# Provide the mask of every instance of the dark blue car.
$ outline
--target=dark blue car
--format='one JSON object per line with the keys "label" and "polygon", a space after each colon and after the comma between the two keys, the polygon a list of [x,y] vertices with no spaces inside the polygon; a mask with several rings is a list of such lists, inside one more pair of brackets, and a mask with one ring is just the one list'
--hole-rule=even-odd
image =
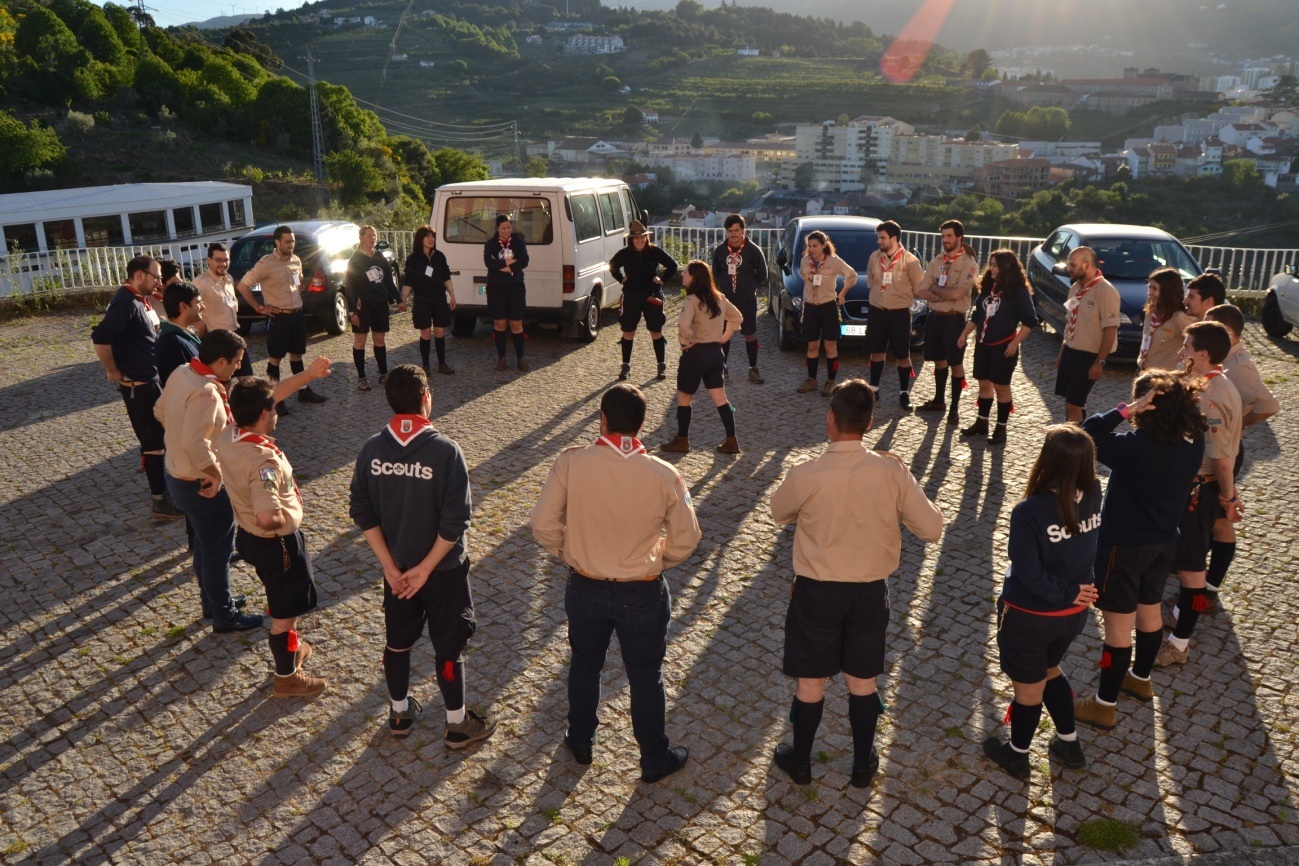
{"label": "dark blue car", "polygon": [[[804,286],[798,267],[804,252],[805,238],[810,232],[818,230],[826,233],[841,259],[857,270],[860,279],[849,292],[843,307],[842,339],[849,340],[864,338],[869,309],[866,270],[870,256],[878,249],[877,228],[882,220],[857,216],[803,216],[789,221],[781,237],[769,280],[768,309],[777,322],[779,349],[793,350],[803,345],[800,329]],[[913,303],[911,339],[913,349],[921,347],[928,308],[926,301],[918,299]],[[837,289],[843,286],[841,277]]]}

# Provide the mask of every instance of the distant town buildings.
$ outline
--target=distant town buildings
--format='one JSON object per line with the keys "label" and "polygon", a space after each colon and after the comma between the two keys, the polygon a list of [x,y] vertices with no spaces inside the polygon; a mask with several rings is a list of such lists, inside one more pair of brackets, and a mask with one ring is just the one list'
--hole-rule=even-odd
{"label": "distant town buildings", "polygon": [[626,48],[623,38],[619,36],[599,36],[587,34],[576,34],[568,37],[564,45],[564,53],[574,55],[599,55],[623,52]]}

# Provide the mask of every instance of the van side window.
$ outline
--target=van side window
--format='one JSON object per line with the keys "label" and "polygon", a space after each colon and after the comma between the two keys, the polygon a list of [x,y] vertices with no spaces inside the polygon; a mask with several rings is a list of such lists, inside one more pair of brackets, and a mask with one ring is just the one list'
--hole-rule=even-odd
{"label": "van side window", "polygon": [[577,241],[581,242],[599,238],[602,234],[600,218],[597,209],[596,200],[594,194],[571,195],[570,201]]}
{"label": "van side window", "polygon": [[619,191],[623,207],[627,215],[629,220],[638,218],[635,208],[632,205],[630,195],[628,190],[624,188]]}
{"label": "van side window", "polygon": [[599,200],[601,214],[604,219],[606,233],[623,232],[626,227],[622,207],[617,198],[617,192],[600,193]]}

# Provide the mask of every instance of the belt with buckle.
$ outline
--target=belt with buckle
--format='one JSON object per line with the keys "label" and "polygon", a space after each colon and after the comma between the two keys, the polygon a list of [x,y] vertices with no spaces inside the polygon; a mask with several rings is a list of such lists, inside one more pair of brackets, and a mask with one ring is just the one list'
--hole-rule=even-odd
{"label": "belt with buckle", "polygon": [[631,583],[656,581],[662,576],[658,574],[643,577],[629,578],[624,579],[612,578],[596,577],[586,574],[575,568],[571,568],[571,574],[590,580],[607,583]]}

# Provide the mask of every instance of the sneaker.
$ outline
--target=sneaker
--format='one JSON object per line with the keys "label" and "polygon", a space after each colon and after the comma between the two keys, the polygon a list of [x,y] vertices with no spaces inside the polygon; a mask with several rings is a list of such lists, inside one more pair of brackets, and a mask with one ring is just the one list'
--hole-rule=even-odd
{"label": "sneaker", "polygon": [[1126,675],[1121,686],[1121,691],[1140,700],[1147,701],[1153,699],[1154,695],[1153,683],[1151,679],[1142,680],[1129,671]]}
{"label": "sneaker", "polygon": [[800,764],[795,757],[792,746],[785,743],[779,743],[775,749],[773,758],[776,766],[787,774],[794,783],[800,785],[809,785],[812,781],[812,777],[810,763]]}
{"label": "sneaker", "polygon": [[941,412],[946,410],[946,404],[944,400],[938,397],[936,397],[916,407],[916,411],[921,412]]}
{"label": "sneaker", "polygon": [[656,380],[664,380],[667,378],[666,367],[666,363],[662,362],[657,364]]}
{"label": "sneaker", "polygon": [[366,378],[359,378],[357,385],[358,390],[363,391],[371,391],[371,386]]}
{"label": "sneaker", "polygon": [[310,676],[298,671],[291,675],[287,676],[274,675],[274,689],[271,696],[275,698],[310,697],[320,694],[327,687],[327,682],[322,678]]}
{"label": "sneaker", "polygon": [[1073,769],[1083,769],[1086,765],[1086,760],[1082,749],[1080,740],[1066,741],[1054,736],[1049,745],[1049,754],[1056,758],[1067,767]]}
{"label": "sneaker", "polygon": [[1169,598],[1161,608],[1161,617],[1163,626],[1171,631],[1177,627],[1177,617],[1173,612],[1177,605],[1178,600],[1174,598]]}
{"label": "sneaker", "polygon": [[453,375],[456,371],[445,363],[439,363],[437,367],[437,373],[444,375]]}
{"label": "sneaker", "polygon": [[946,425],[949,427],[958,427],[960,423],[959,413],[958,408],[954,405],[949,412],[946,419]]}
{"label": "sneaker", "polygon": [[152,517],[156,520],[173,520],[185,518],[184,512],[174,504],[168,495],[164,495],[152,498]]}
{"label": "sneaker", "polygon": [[508,369],[506,360],[504,356],[499,356],[497,362],[496,369],[498,372],[502,372]]}
{"label": "sneaker", "polygon": [[478,714],[471,710],[466,710],[466,715],[463,722],[456,724],[447,724],[444,737],[444,742],[449,749],[460,749],[489,738],[494,732],[496,728],[496,722]]}
{"label": "sneaker", "polygon": [[521,357],[517,359],[517,370],[520,372],[527,372],[530,370],[530,366],[525,358]]}
{"label": "sneaker", "polygon": [[322,404],[328,401],[328,398],[315,392],[308,386],[298,392],[299,401],[303,403]]}
{"label": "sneaker", "polygon": [[390,709],[388,726],[394,737],[404,737],[409,734],[413,726],[414,716],[422,712],[422,705],[412,696],[407,696],[408,705],[406,710],[400,712]]}
{"label": "sneaker", "polygon": [[899,396],[899,406],[903,409],[908,411],[911,407],[910,396],[908,391],[900,391]]}
{"label": "sneaker", "polygon": [[660,451],[670,453],[686,453],[690,450],[688,437],[678,435],[668,442],[660,446]]}
{"label": "sneaker", "polygon": [[1167,667],[1175,664],[1182,665],[1186,664],[1189,659],[1189,646],[1184,650],[1179,650],[1170,643],[1169,641],[1165,640],[1156,657],[1154,663],[1154,667]]}
{"label": "sneaker", "polygon": [[292,414],[288,408],[285,402],[282,401],[276,404],[276,411],[278,416],[283,417]]}
{"label": "sneaker", "polygon": [[667,763],[661,769],[654,771],[642,770],[641,782],[655,783],[681,769],[688,761],[688,751],[686,747],[679,746],[667,749]]}
{"label": "sneaker", "polygon": [[385,372],[380,374],[379,378],[379,382],[381,385],[386,383],[389,374]]}
{"label": "sneaker", "polygon": [[1093,694],[1087,697],[1074,700],[1075,720],[1103,730],[1111,730],[1117,725],[1116,705],[1106,705],[1099,702],[1096,695]]}
{"label": "sneaker", "polygon": [[987,443],[993,445],[997,445],[1004,444],[1007,440],[1007,425],[1002,423],[996,423],[993,432]]}
{"label": "sneaker", "polygon": [[715,448],[719,453],[731,454],[737,454],[741,453],[741,449],[735,436],[726,437],[726,439]]}
{"label": "sneaker", "polygon": [[879,767],[879,758],[876,749],[872,746],[869,762],[867,767],[862,769],[853,768],[850,781],[852,787],[863,788],[869,787]]}
{"label": "sneaker", "polygon": [[818,385],[816,379],[809,377],[797,389],[797,393],[809,393],[818,390]]}
{"label": "sneaker", "polygon": [[630,363],[622,363],[620,369],[618,376],[618,381],[624,381],[629,378],[630,368]]}
{"label": "sneaker", "polygon": [[1013,777],[1024,780],[1028,779],[1031,773],[1029,754],[1016,751],[1009,742],[1001,741],[996,735],[986,739],[983,744],[983,750],[986,756]]}
{"label": "sneaker", "polygon": [[[242,593],[236,593],[231,596],[233,604],[237,610],[241,610],[246,606],[247,600],[246,596]],[[202,619],[212,619],[212,613],[205,607],[202,611]]]}
{"label": "sneaker", "polygon": [[220,622],[213,622],[212,632],[216,633],[228,633],[242,631],[246,631],[260,627],[264,621],[261,615],[253,614],[237,613],[232,619]]}
{"label": "sneaker", "polygon": [[822,394],[827,397],[832,395],[837,385],[836,380],[828,379],[825,383],[822,389]]}
{"label": "sneaker", "polygon": [[566,735],[563,743],[571,752],[576,763],[585,766],[591,764],[593,759],[592,750],[592,746],[582,747],[574,745]]}
{"label": "sneaker", "polygon": [[765,384],[765,379],[760,374],[756,366],[749,369],[748,378],[749,382],[756,384]]}

